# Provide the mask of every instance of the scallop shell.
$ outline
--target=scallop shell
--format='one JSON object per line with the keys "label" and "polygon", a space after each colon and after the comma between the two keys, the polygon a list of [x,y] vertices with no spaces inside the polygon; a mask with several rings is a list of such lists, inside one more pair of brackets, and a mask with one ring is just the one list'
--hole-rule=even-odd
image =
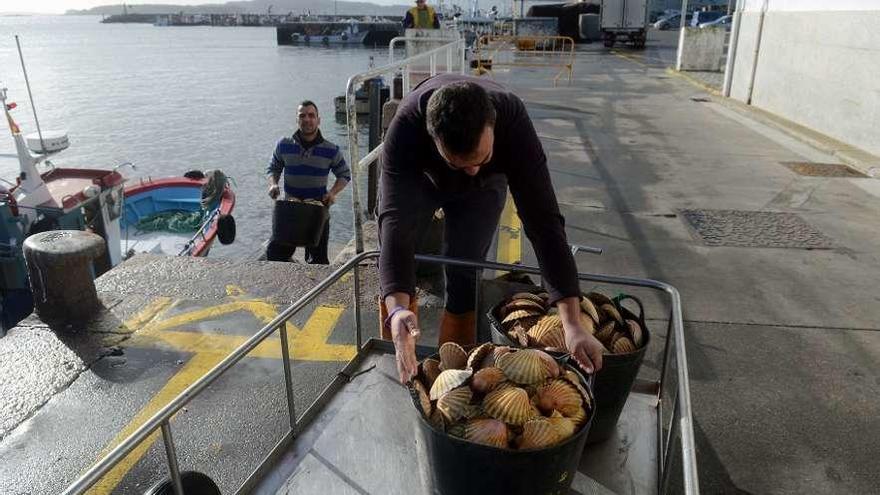
{"label": "scallop shell", "polygon": [[430,424],[437,428],[441,430],[445,430],[446,426],[445,420],[441,412],[435,407],[429,419]]}
{"label": "scallop shell", "polygon": [[532,337],[541,347],[552,347],[565,348],[565,336],[561,318],[556,315],[552,316],[546,316],[540,320],[529,330],[528,335]]}
{"label": "scallop shell", "polygon": [[458,423],[456,424],[452,424],[447,427],[446,431],[449,435],[461,438],[463,438],[465,433],[465,425],[462,423]]}
{"label": "scallop shell", "polygon": [[595,292],[587,293],[585,297],[591,301],[597,307],[603,304],[612,304],[613,306],[613,301],[607,296],[601,293],[593,291]]}
{"label": "scallop shell", "polygon": [[508,336],[516,343],[523,347],[527,347],[529,345],[530,341],[528,334],[520,325],[514,325],[510,331],[508,332]]}
{"label": "scallop shell", "polygon": [[479,370],[484,359],[494,351],[494,344],[488,342],[483,344],[482,344],[471,351],[468,357],[466,365],[469,368],[475,371]]}
{"label": "scallop shell", "polygon": [[572,420],[577,427],[579,427],[585,423],[588,419],[587,412],[582,406],[573,415],[565,416]]}
{"label": "scallop shell", "polygon": [[502,325],[506,327],[512,324],[516,321],[524,318],[532,316],[541,315],[541,311],[521,309],[512,312],[505,317],[502,321]]}
{"label": "scallop shell", "polygon": [[481,369],[475,373],[471,385],[473,390],[480,393],[487,393],[493,390],[499,383],[506,381],[506,377],[500,368],[494,367],[490,367]]}
{"label": "scallop shell", "polygon": [[566,439],[573,435],[576,429],[576,426],[573,420],[565,417],[557,411],[553,411],[548,420],[556,430],[560,437],[560,441]]}
{"label": "scallop shell", "polygon": [[581,395],[584,402],[588,405],[590,404],[590,396],[587,392],[582,383],[579,375],[575,372],[567,368],[564,373],[561,374],[561,378],[563,378],[576,387]]}
{"label": "scallop shell", "polygon": [[449,422],[453,422],[469,415],[472,409],[470,403],[472,397],[472,393],[469,387],[459,387],[444,394],[437,402],[436,407],[442,413],[444,418]]}
{"label": "scallop shell", "polygon": [[541,359],[548,377],[550,378],[554,378],[558,377],[560,373],[560,369],[558,364],[554,358],[550,355],[545,352],[541,352],[538,354]]}
{"label": "scallop shell", "polygon": [[546,305],[546,300],[539,295],[526,292],[521,292],[513,295],[510,299],[513,300],[530,300],[538,303],[542,305],[542,306]]}
{"label": "scallop shell", "polygon": [[427,418],[431,416],[432,410],[432,406],[431,401],[428,395],[428,392],[425,387],[420,380],[416,379],[412,381],[412,385],[416,392],[418,396],[419,401],[423,415]]}
{"label": "scallop shell", "polygon": [[465,368],[467,364],[468,355],[459,344],[452,342],[446,342],[440,346],[439,352],[441,367],[442,370],[461,370]]}
{"label": "scallop shell", "polygon": [[438,400],[447,393],[452,390],[462,386],[472,375],[472,371],[468,370],[443,370],[431,387],[429,396],[431,400]]}
{"label": "scallop shell", "polygon": [[509,431],[507,425],[503,422],[496,419],[472,419],[465,424],[463,438],[472,442],[495,447],[504,448],[508,447],[508,441]]}
{"label": "scallop shell", "polygon": [[612,348],[613,353],[618,354],[625,354],[635,352],[636,348],[633,342],[628,337],[624,336],[614,341]]}
{"label": "scallop shell", "polygon": [[488,394],[483,401],[483,409],[490,416],[494,418],[513,425],[521,425],[533,417],[535,412],[529,401],[528,393],[523,389],[518,387],[510,386],[508,387],[498,388]]}
{"label": "scallop shell", "polygon": [[585,298],[581,298],[580,303],[581,311],[589,316],[595,324],[600,324],[600,316],[596,307],[589,298],[583,297]]}
{"label": "scallop shell", "polygon": [[607,319],[611,319],[620,325],[624,325],[624,321],[620,313],[616,307],[612,304],[607,303],[599,306],[599,308],[602,313]]}
{"label": "scallop shell", "polygon": [[615,327],[616,323],[612,320],[603,324],[596,333],[595,337],[607,346],[609,345],[612,337],[615,332]]}
{"label": "scallop shell", "polygon": [[546,308],[543,303],[534,301],[530,299],[518,299],[510,302],[503,306],[501,310],[501,315],[505,317],[517,310],[535,311],[541,314],[546,313]]}
{"label": "scallop shell", "polygon": [[525,423],[523,427],[523,432],[519,440],[518,448],[523,449],[534,449],[547,447],[559,442],[561,438],[556,429],[548,419],[544,418],[536,418]]}
{"label": "scallop shell", "polygon": [[526,385],[535,384],[546,379],[549,375],[546,365],[540,354],[547,354],[542,351],[533,349],[524,349],[512,353],[506,354],[496,361],[497,365],[509,379],[517,383]]}
{"label": "scallop shell", "polygon": [[636,348],[641,348],[644,342],[644,335],[643,331],[641,327],[638,323],[633,320],[628,319],[626,322],[632,341]]}
{"label": "scallop shell", "polygon": [[440,363],[437,359],[429,358],[422,361],[421,366],[422,377],[427,388],[430,389],[441,372]]}
{"label": "scallop shell", "polygon": [[568,380],[560,379],[556,379],[550,381],[539,387],[536,396],[537,400],[536,405],[544,414],[549,414],[556,410],[565,415],[571,415],[576,413],[577,409],[581,407],[583,402],[581,394]]}
{"label": "scallop shell", "polygon": [[509,353],[514,349],[508,346],[496,346],[492,353],[493,359],[493,366],[497,364],[498,359],[502,356]]}

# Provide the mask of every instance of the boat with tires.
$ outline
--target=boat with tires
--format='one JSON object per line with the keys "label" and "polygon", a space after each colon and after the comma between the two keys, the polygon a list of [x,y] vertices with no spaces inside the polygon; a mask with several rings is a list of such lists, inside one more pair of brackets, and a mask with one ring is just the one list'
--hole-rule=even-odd
{"label": "boat with tires", "polygon": [[105,240],[105,250],[93,263],[94,276],[100,275],[136,253],[143,252],[181,256],[206,256],[216,238],[226,245],[235,238],[235,223],[231,215],[235,204],[235,195],[227,178],[221,171],[189,172],[186,176],[161,179],[143,179],[128,186],[121,169],[135,166],[127,162],[106,170],[57,167],[52,160],[69,146],[69,139],[64,131],[40,131],[25,135],[10,113],[17,105],[7,100],[7,89],[0,87],[0,100],[16,149],[14,154],[0,155],[4,170],[19,170],[14,178],[0,180],[0,273],[3,281],[0,290],[0,335],[31,313],[33,302],[22,247],[24,241],[29,235],[52,230],[86,230],[99,235]]}

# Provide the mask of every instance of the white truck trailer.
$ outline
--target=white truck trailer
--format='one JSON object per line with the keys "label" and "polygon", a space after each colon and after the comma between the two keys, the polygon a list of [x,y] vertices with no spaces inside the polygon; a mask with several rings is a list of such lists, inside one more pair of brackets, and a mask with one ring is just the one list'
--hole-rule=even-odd
{"label": "white truck trailer", "polygon": [[612,48],[616,42],[621,41],[630,42],[636,49],[644,49],[646,41],[648,20],[648,0],[602,0],[601,7],[601,19],[600,24],[605,47]]}

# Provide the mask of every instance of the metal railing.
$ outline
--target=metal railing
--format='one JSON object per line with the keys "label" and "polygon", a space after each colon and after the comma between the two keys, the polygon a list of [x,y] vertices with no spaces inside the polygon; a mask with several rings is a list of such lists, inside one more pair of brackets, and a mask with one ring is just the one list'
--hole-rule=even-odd
{"label": "metal railing", "polygon": [[573,74],[575,42],[573,38],[564,36],[509,36],[487,35],[481,37],[475,45],[474,54],[478,70],[490,72],[496,67],[513,67],[558,68],[557,72],[553,79],[554,87],[563,75],[567,74],[569,85],[572,80]]}
{"label": "metal railing", "polygon": [[[371,164],[379,155],[378,147],[368,154],[369,162],[360,160],[359,140],[355,94],[356,90],[367,80],[384,76],[392,78],[400,73],[403,79],[402,84],[403,96],[409,93],[411,86],[411,73],[413,66],[428,63],[427,73],[429,77],[441,72],[438,66],[438,60],[445,60],[446,64],[443,72],[456,72],[464,74],[466,67],[466,45],[463,39],[455,40],[444,45],[398,61],[393,61],[393,46],[408,38],[396,37],[389,44],[391,63],[350,77],[346,89],[346,110],[349,144],[349,161],[353,164],[351,185],[352,189],[352,203],[355,245],[356,253],[363,253],[363,217],[361,209],[359,173],[361,169]],[[429,41],[431,38],[409,38],[413,41]]]}
{"label": "metal railing", "polygon": [[[301,425],[309,423],[338,389],[347,381],[360,361],[363,345],[362,320],[355,318],[355,338],[358,353],[309,406],[298,422],[294,405],[293,381],[286,323],[349,272],[353,272],[352,305],[358,315],[361,301],[358,268],[363,261],[378,259],[378,251],[361,252],[334,271],[253,335],[213,368],[184,390],[64,490],[65,495],[83,494],[157,430],[161,429],[170,474],[176,494],[183,495],[180,473],[170,422],[173,416],[277,330],[281,341],[283,372],[289,419],[289,430],[239,490],[247,492],[293,441]],[[687,372],[688,368],[684,342],[682,307],[678,291],[671,285],[655,280],[594,274],[577,274],[580,281],[653,289],[666,294],[669,298],[670,312],[660,380],[656,383],[658,427],[658,492],[667,493],[675,445],[680,447],[682,469],[681,492],[690,495],[699,493],[690,395]],[[479,275],[484,269],[540,275],[540,268],[530,266],[465,260],[428,255],[416,255],[416,261],[472,269]],[[476,276],[476,284],[480,284],[481,276]],[[671,413],[669,420],[664,417]]]}

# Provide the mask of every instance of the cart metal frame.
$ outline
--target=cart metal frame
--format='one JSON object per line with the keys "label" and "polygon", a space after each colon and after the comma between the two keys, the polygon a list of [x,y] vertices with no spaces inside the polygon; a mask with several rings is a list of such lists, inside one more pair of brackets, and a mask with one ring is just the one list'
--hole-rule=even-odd
{"label": "cart metal frame", "polygon": [[[290,428],[259,466],[244,482],[236,493],[248,493],[271,469],[277,459],[293,445],[299,432],[313,420],[330,400],[352,377],[369,349],[364,345],[360,306],[362,294],[359,271],[363,262],[376,260],[380,254],[376,250],[360,253],[326,277],[170,402],[65,489],[64,494],[83,494],[153,433],[160,428],[166,453],[169,472],[176,494],[183,495],[179,466],[170,421],[174,415],[262,342],[278,331],[281,342],[283,370]],[[595,274],[578,273],[579,281],[652,289],[666,295],[670,306],[668,326],[659,381],[637,381],[633,388],[656,395],[657,435],[657,493],[663,494],[669,491],[676,451],[680,452],[681,476],[680,490],[687,495],[697,495],[699,489],[684,337],[682,307],[679,293],[673,286],[655,280]],[[349,272],[353,274],[352,306],[354,313],[357,353],[298,418],[294,407],[293,380],[286,323]],[[485,270],[541,275],[540,269],[532,266],[506,264],[484,261],[473,261],[429,255],[416,255],[416,261],[474,269],[479,276]],[[477,276],[478,287],[482,277]]]}

